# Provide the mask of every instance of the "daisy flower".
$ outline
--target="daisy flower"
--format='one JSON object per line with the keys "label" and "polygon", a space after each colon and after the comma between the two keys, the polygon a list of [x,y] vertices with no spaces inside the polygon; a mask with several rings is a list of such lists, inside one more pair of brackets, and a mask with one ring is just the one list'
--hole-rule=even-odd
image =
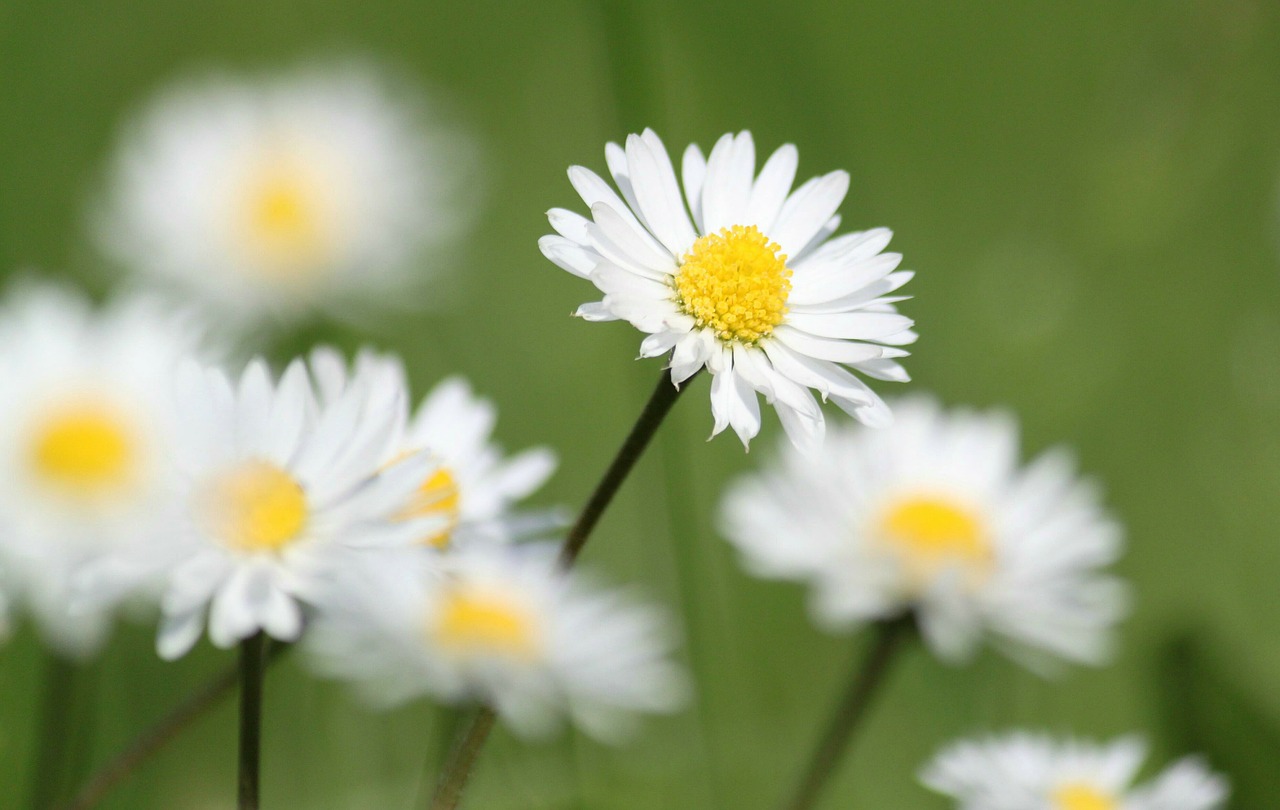
{"label": "daisy flower", "polygon": [[914,612],[927,644],[940,656],[953,660],[968,658],[985,635],[1022,662],[1041,668],[1055,658],[1099,664],[1108,656],[1110,630],[1125,611],[1124,585],[1102,572],[1122,551],[1121,529],[1102,509],[1095,487],[1076,478],[1068,453],[1056,450],[1019,467],[1017,426],[1011,417],[999,412],[943,411],[938,404],[920,397],[895,404],[896,425],[882,432],[850,426],[831,433],[820,453],[804,454],[785,446],[778,464],[733,484],[722,503],[721,528],[757,575],[811,582],[813,613],[831,630]]}
{"label": "daisy flower", "polygon": [[208,624],[210,640],[224,648],[261,631],[286,642],[298,639],[303,627],[303,610],[335,570],[348,565],[353,557],[408,544],[441,526],[435,517],[407,520],[402,517],[419,482],[431,474],[431,459],[419,455],[387,469],[380,463],[404,427],[405,395],[393,378],[372,371],[354,374],[343,389],[322,403],[315,394],[307,365],[295,360],[275,385],[263,361],[252,361],[235,386],[222,371],[185,364],[177,380],[178,409],[186,419],[175,453],[180,475],[178,541],[184,555],[170,570],[158,643],[160,656],[171,659],[186,653]]}
{"label": "daisy flower", "polygon": [[459,137],[422,124],[420,110],[368,67],[352,66],[306,71],[260,80],[218,76],[182,83],[162,93],[127,126],[111,170],[106,205],[97,212],[100,245],[122,266],[182,290],[231,319],[290,314],[328,304],[344,308],[360,298],[394,303],[425,265],[420,261],[466,218],[459,180],[468,162]]}
{"label": "daisy flower", "polygon": [[130,565],[123,562],[135,549],[149,544],[165,531],[163,513],[172,476],[167,450],[176,426],[176,415],[168,405],[172,377],[182,357],[199,347],[201,332],[190,318],[168,312],[153,298],[123,297],[97,310],[81,295],[58,287],[29,285],[14,289],[0,308],[0,552],[4,553],[15,600],[29,609],[47,641],[65,655],[80,657],[93,653],[106,636],[113,610],[124,596],[154,572],[154,565]]}
{"label": "daisy flower", "polygon": [[811,444],[821,437],[825,420],[810,388],[865,423],[882,426],[892,418],[883,401],[849,369],[879,380],[907,381],[908,377],[896,360],[916,338],[911,320],[897,313],[893,293],[913,276],[909,271],[895,272],[902,256],[884,252],[891,231],[881,228],[832,238],[841,221],[836,212],[848,189],[848,174],[836,170],[792,189],[798,159],[797,149],[788,143],[774,152],[756,176],[754,146],[750,132],[723,135],[706,158],[695,144],[685,149],[682,171],[684,197],[665,146],[651,129],[606,147],[606,160],[618,192],[592,171],[575,165],[568,178],[590,210],[589,219],[562,208],[548,212],[556,234],[540,239],[541,252],[560,267],[593,283],[605,295],[601,301],[585,304],[576,313],[588,321],[625,320],[647,335],[639,348],[642,358],[670,354],[671,379],[677,386],[704,367],[712,373],[713,436],[731,426],[745,444],[760,431],[758,392],[773,404],[788,435],[798,444]]}
{"label": "daisy flower", "polygon": [[565,713],[588,733],[610,740],[627,730],[633,713],[670,711],[677,705],[685,688],[679,671],[669,659],[670,633],[660,613],[621,594],[600,590],[584,581],[580,574],[558,569],[552,545],[476,545],[459,548],[428,562],[426,554],[407,559],[404,565],[353,568],[343,587],[327,599],[308,640],[313,662],[326,675],[354,681],[369,700],[389,706],[426,693],[452,703],[479,700],[493,707],[519,734],[536,735],[551,731]]}
{"label": "daisy flower", "polygon": [[942,751],[923,771],[920,778],[929,788],[954,798],[962,810],[1212,810],[1223,807],[1229,792],[1226,780],[1208,770],[1196,757],[1180,760],[1149,783],[1138,787],[1131,786],[1146,754],[1143,742],[1130,736],[1103,746],[1072,740],[1058,742],[1043,735],[1016,733],[999,737],[955,743]]}

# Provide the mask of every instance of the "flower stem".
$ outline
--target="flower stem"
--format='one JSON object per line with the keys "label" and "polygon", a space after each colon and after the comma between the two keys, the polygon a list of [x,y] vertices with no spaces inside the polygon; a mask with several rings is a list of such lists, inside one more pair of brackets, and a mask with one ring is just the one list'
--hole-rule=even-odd
{"label": "flower stem", "polygon": [[[657,431],[683,389],[672,385],[668,371],[664,370],[647,404],[574,523],[561,548],[559,563],[565,569],[572,567],[599,520]],[[497,718],[493,710],[482,706],[456,740],[429,806],[433,810],[455,810],[482,748]]]}
{"label": "flower stem", "polygon": [[51,651],[47,656],[42,677],[43,694],[39,716],[38,745],[30,792],[30,807],[34,810],[48,810],[59,799],[66,782],[70,742],[76,736],[70,726],[77,665],[65,657]]}
{"label": "flower stem", "polygon": [[849,682],[849,686],[833,714],[823,737],[811,758],[807,769],[792,797],[784,806],[788,810],[808,810],[813,807],[826,784],[834,773],[860,724],[878,687],[882,682],[903,641],[913,626],[913,618],[906,616],[878,623],[870,646]]}
{"label": "flower stem", "polygon": [[266,648],[266,636],[260,632],[241,642],[240,677],[240,715],[238,793],[238,810],[259,810],[259,797],[262,706]]}
{"label": "flower stem", "polygon": [[[64,810],[88,810],[100,803],[113,788],[128,777],[153,755],[175,738],[192,723],[221,702],[236,687],[240,677],[240,666],[236,663],[217,675],[175,707],[169,713],[137,735],[118,755],[97,771],[69,803],[64,806]],[[272,644],[267,652],[266,664],[270,664],[289,646],[284,644]]]}

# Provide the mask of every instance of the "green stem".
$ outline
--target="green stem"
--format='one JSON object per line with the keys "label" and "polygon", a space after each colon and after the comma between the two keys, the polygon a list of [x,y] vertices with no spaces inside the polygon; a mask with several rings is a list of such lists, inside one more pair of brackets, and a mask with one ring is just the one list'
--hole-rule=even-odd
{"label": "green stem", "polygon": [[259,800],[263,688],[266,654],[266,636],[260,632],[242,642],[240,668],[240,716],[238,790],[238,810],[259,810]]}
{"label": "green stem", "polygon": [[913,620],[909,616],[881,622],[876,626],[875,635],[870,646],[849,682],[847,690],[833,713],[824,736],[812,755],[807,769],[791,799],[783,806],[789,810],[808,810],[814,806],[822,790],[835,772],[868,709],[872,699],[913,625]]}

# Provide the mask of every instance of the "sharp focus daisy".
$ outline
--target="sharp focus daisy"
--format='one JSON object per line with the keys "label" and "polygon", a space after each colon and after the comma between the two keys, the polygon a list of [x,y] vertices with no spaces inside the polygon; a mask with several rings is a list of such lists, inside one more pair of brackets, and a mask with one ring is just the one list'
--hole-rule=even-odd
{"label": "sharp focus daisy", "polygon": [[177,423],[167,397],[174,372],[182,357],[197,348],[202,334],[191,318],[165,311],[157,301],[146,298],[121,298],[98,310],[77,293],[59,288],[32,285],[16,288],[0,308],[0,550],[6,555],[15,598],[30,610],[48,642],[66,655],[88,655],[98,647],[109,626],[113,606],[152,572],[153,565],[125,565],[123,559],[164,532],[163,510],[173,478],[166,451]]}
{"label": "sharp focus daisy", "polygon": [[177,382],[178,407],[185,420],[175,453],[180,472],[178,539],[184,555],[170,570],[158,647],[163,658],[183,655],[200,636],[207,621],[210,640],[224,648],[260,631],[289,642],[302,632],[304,610],[329,576],[358,556],[407,545],[442,525],[437,517],[406,520],[403,516],[420,481],[430,475],[432,461],[423,454],[386,469],[381,462],[403,429],[406,397],[394,378],[373,370],[355,373],[342,389],[318,399],[305,363],[294,361],[275,385],[261,360],[249,364],[236,387],[220,370],[184,365]]}
{"label": "sharp focus daisy", "polygon": [[1125,611],[1124,585],[1103,571],[1123,549],[1120,527],[1102,510],[1096,488],[1076,477],[1068,453],[1053,450],[1024,466],[1019,466],[1017,428],[1012,418],[1000,412],[945,411],[930,400],[912,399],[895,404],[896,422],[890,430],[870,431],[853,426],[831,433],[820,453],[806,454],[784,446],[780,462],[733,485],[722,502],[722,529],[754,572],[764,576],[811,582],[813,611],[819,621],[833,630],[913,612],[928,644],[942,657],[954,660],[969,657],[984,636],[1025,663],[1041,668],[1056,658],[1098,664],[1108,656],[1110,630]]}
{"label": "sharp focus daisy", "polygon": [[122,266],[180,288],[236,320],[269,312],[280,315],[327,304],[344,307],[371,297],[390,305],[423,268],[440,266],[439,256],[425,259],[466,216],[459,182],[467,161],[460,138],[424,124],[418,107],[367,67],[350,66],[257,80],[217,77],[177,85],[159,96],[127,128],[113,166],[106,209],[98,212],[100,242]]}
{"label": "sharp focus daisy", "polygon": [[1016,733],[1003,736],[956,743],[943,750],[922,772],[921,779],[930,788],[954,798],[962,810],[1215,810],[1224,806],[1229,793],[1227,781],[1207,769],[1196,757],[1183,758],[1147,784],[1132,786],[1146,753],[1143,741],[1129,736],[1102,746],[1073,740],[1057,741],[1042,735]]}
{"label": "sharp focus daisy", "polygon": [[309,637],[313,660],[323,673],[355,682],[372,701],[392,705],[425,693],[452,702],[478,700],[489,704],[521,734],[537,735],[553,729],[563,714],[594,735],[610,739],[626,730],[634,713],[669,711],[677,705],[684,689],[681,675],[669,658],[671,636],[660,613],[619,593],[600,590],[556,566],[553,548],[542,544],[474,545],[453,550],[429,562],[426,555],[407,557],[404,565],[361,567],[327,600]]}
{"label": "sharp focus daisy", "polygon": [[590,321],[625,320],[647,335],[640,348],[642,358],[670,354],[671,379],[677,386],[704,367],[712,373],[713,436],[730,426],[746,444],[760,429],[759,393],[774,406],[786,431],[797,444],[811,444],[821,435],[825,421],[810,388],[865,423],[884,426],[892,416],[882,400],[850,370],[878,379],[900,381],[909,379],[898,361],[916,337],[910,320],[896,311],[894,292],[913,277],[909,271],[896,271],[902,256],[884,252],[892,233],[883,228],[834,237],[849,178],[844,171],[831,172],[792,189],[798,161],[797,149],[788,143],[774,152],[756,175],[754,146],[750,132],[723,135],[706,158],[695,144],[684,152],[682,172],[684,196],[664,144],[653,131],[628,136],[625,147],[608,143],[605,157],[618,191],[588,169],[574,166],[569,179],[590,210],[589,218],[558,208],[547,215],[557,233],[539,241],[544,254],[563,269],[591,281],[605,295],[601,301],[582,305],[577,314]]}

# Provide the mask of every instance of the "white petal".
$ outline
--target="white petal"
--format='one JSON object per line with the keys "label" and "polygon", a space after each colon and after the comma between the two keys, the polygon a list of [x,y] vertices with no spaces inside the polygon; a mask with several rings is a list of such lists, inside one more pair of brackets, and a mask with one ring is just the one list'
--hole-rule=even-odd
{"label": "white petal", "polygon": [[798,162],[798,151],[793,144],[784,144],[775,151],[766,162],[753,186],[745,218],[744,224],[754,224],[764,233],[770,233],[776,222],[782,206],[792,186]]}
{"label": "white petal", "polygon": [[875,345],[848,340],[840,340],[818,337],[788,326],[784,324],[774,329],[773,337],[783,344],[801,354],[814,358],[843,363],[852,363],[881,357],[880,349]]}
{"label": "white petal", "polygon": [[750,198],[755,166],[754,145],[750,133],[744,131],[736,137],[730,134],[723,136],[713,149],[708,161],[706,179],[703,190],[704,231],[710,233],[743,223]]}
{"label": "white petal", "polygon": [[581,215],[563,208],[552,208],[547,213],[548,221],[558,234],[575,243],[581,245],[588,244],[587,230],[586,228],[588,220]]}
{"label": "white petal", "polygon": [[690,144],[685,150],[682,160],[682,169],[683,185],[689,208],[696,228],[700,231],[705,232],[702,213],[702,191],[704,185],[707,163],[699,147],[695,144]]}
{"label": "white petal", "polygon": [[580,278],[589,278],[599,260],[598,256],[592,251],[583,247],[564,237],[548,235],[539,238],[539,247],[544,256],[561,268]]}
{"label": "white petal", "polygon": [[160,658],[167,661],[172,661],[185,655],[195,644],[204,630],[205,612],[203,608],[171,616],[167,615],[162,618],[159,625],[156,650]]}
{"label": "white petal", "polygon": [[900,314],[857,311],[843,313],[825,314],[791,313],[787,319],[787,326],[819,337],[846,340],[874,340],[899,334],[914,325],[912,320]]}
{"label": "white petal", "polygon": [[686,214],[677,179],[667,151],[658,136],[651,130],[645,130],[644,134],[628,136],[626,150],[631,178],[641,210],[654,234],[675,258],[681,257],[688,251],[697,235]]}
{"label": "white petal", "polygon": [[786,201],[778,217],[777,223],[769,235],[781,248],[782,253],[788,256],[796,256],[822,228],[838,208],[848,191],[849,177],[845,171],[836,171],[819,178],[817,182],[803,186]]}

